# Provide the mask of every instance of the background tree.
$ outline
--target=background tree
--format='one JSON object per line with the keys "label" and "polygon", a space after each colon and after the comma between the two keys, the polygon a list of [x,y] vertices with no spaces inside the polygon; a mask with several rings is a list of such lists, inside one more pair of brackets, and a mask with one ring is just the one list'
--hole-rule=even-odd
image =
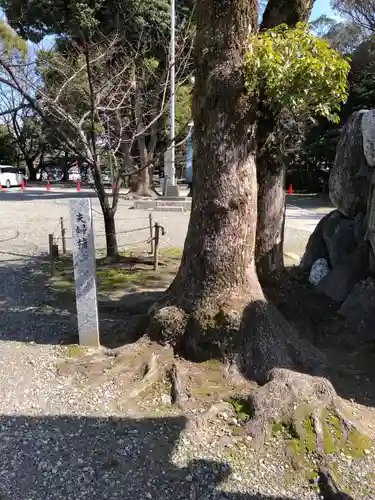
{"label": "background tree", "polygon": [[[288,177],[298,188],[302,179],[315,177],[318,172],[321,179],[320,166],[324,164],[326,169],[332,168],[335,157],[336,149],[342,128],[342,126],[353,112],[363,109],[371,109],[375,107],[375,97],[374,88],[375,68],[374,63],[375,47],[373,37],[373,20],[375,3],[371,1],[343,0],[333,2],[336,12],[344,19],[341,23],[324,15],[312,23],[316,33],[328,41],[330,45],[342,53],[351,56],[351,67],[349,75],[349,93],[347,102],[342,108],[340,114],[340,124],[336,124],[323,119],[314,120],[302,142],[304,154],[299,169],[299,174]],[[322,184],[323,190],[328,188],[328,183]],[[314,189],[315,184],[308,184],[310,189]]]}
{"label": "background tree", "polygon": [[[286,111],[290,113],[298,120],[309,114],[324,116],[331,120],[336,120],[341,103],[347,98],[346,80],[349,66],[338,53],[330,49],[327,43],[313,36],[305,25],[301,25],[294,29],[278,28],[261,34],[255,39],[253,48],[249,58],[248,84],[257,88],[257,96],[260,116],[258,120],[257,136],[258,198],[257,263],[259,273],[268,273],[283,267],[283,236],[285,212],[285,176],[286,168],[283,156],[280,151],[280,143],[277,134],[281,124],[280,120]],[[302,9],[303,14],[308,17],[308,12]],[[263,21],[264,29],[269,25]],[[285,14],[285,19],[293,18]]]}
{"label": "background tree", "polygon": [[7,125],[1,124],[0,127],[0,153],[1,163],[11,165],[17,161],[14,148],[14,138],[12,135],[10,130]]}
{"label": "background tree", "polygon": [[375,0],[331,0],[332,8],[344,17],[351,21],[355,26],[368,33],[375,33]]}

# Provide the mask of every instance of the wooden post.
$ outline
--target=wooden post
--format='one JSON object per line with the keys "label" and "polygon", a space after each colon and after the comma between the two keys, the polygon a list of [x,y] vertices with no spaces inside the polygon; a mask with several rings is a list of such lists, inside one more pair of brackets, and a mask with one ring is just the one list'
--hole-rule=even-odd
{"label": "wooden post", "polygon": [[51,267],[50,268],[51,276],[55,276],[55,270],[56,272],[55,265],[55,257],[54,242],[54,238],[53,234],[49,234],[49,249],[50,263]]}
{"label": "wooden post", "polygon": [[150,252],[152,256],[154,252],[154,246],[153,229],[153,222],[152,215],[150,212],[149,217],[149,221],[150,239]]}
{"label": "wooden post", "polygon": [[62,251],[63,255],[65,255],[67,250],[66,249],[66,230],[64,224],[64,220],[62,216],[60,219],[61,232],[62,244]]}
{"label": "wooden post", "polygon": [[158,251],[159,245],[160,231],[160,227],[158,223],[156,222],[154,228],[155,226],[155,235],[154,254],[154,270],[157,271],[158,269]]}

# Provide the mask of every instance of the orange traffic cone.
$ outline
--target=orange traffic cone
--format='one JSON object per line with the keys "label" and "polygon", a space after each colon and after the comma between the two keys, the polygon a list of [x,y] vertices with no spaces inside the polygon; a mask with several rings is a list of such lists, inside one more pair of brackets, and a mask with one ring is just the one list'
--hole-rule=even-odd
{"label": "orange traffic cone", "polygon": [[21,184],[21,190],[24,191],[25,189],[25,183],[24,179],[22,179]]}
{"label": "orange traffic cone", "polygon": [[290,184],[288,192],[289,195],[292,195],[293,193],[293,189],[292,184]]}
{"label": "orange traffic cone", "polygon": [[81,185],[79,179],[77,182],[77,192],[80,192],[81,190]]}

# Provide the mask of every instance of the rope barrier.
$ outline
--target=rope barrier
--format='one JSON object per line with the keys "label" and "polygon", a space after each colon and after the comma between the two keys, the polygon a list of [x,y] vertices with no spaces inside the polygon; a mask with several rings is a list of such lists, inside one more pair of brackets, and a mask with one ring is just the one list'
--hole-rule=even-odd
{"label": "rope barrier", "polygon": [[0,234],[1,234],[9,229],[10,229],[16,233],[12,236],[8,238],[2,239],[1,238],[0,243],[4,243],[10,241],[12,241],[16,239],[20,236],[20,232],[11,228],[1,228],[0,230]]}
{"label": "rope barrier", "polygon": [[141,240],[143,241],[131,242],[130,243],[123,245],[118,245],[118,248],[123,248],[131,246],[133,247],[133,246],[144,243],[148,243],[149,245],[150,241],[148,240]]}

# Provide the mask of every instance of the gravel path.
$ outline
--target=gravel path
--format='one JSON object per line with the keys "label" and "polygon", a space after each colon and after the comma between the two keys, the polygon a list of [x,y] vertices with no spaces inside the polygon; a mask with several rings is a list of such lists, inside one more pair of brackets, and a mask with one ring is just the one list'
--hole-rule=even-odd
{"label": "gravel path", "polygon": [[[113,381],[94,388],[59,374],[58,366],[67,354],[67,348],[61,344],[72,331],[69,311],[48,306],[48,297],[38,256],[47,250],[47,234],[58,229],[59,216],[68,220],[68,204],[64,196],[53,195],[42,200],[24,192],[25,200],[6,198],[0,201],[2,220],[0,231],[0,442],[0,500],[99,499],[168,499],[235,500],[278,498],[311,499],[319,498],[315,492],[301,488],[286,490],[280,482],[281,478],[279,458],[262,462],[250,452],[245,467],[229,476],[229,464],[212,448],[210,432],[203,436],[200,445],[183,436],[187,420],[182,417],[136,419],[134,414],[123,415],[115,404],[120,390]],[[170,212],[154,214],[156,219],[168,230],[163,246],[181,247],[185,236],[188,215]],[[131,202],[120,202],[117,229],[138,227],[140,217],[147,217],[147,213],[130,210]],[[119,235],[120,244],[131,244],[139,234]],[[97,232],[103,228],[100,214],[94,216]],[[301,233],[301,241],[309,235]],[[94,200],[95,211],[100,209]]]}

